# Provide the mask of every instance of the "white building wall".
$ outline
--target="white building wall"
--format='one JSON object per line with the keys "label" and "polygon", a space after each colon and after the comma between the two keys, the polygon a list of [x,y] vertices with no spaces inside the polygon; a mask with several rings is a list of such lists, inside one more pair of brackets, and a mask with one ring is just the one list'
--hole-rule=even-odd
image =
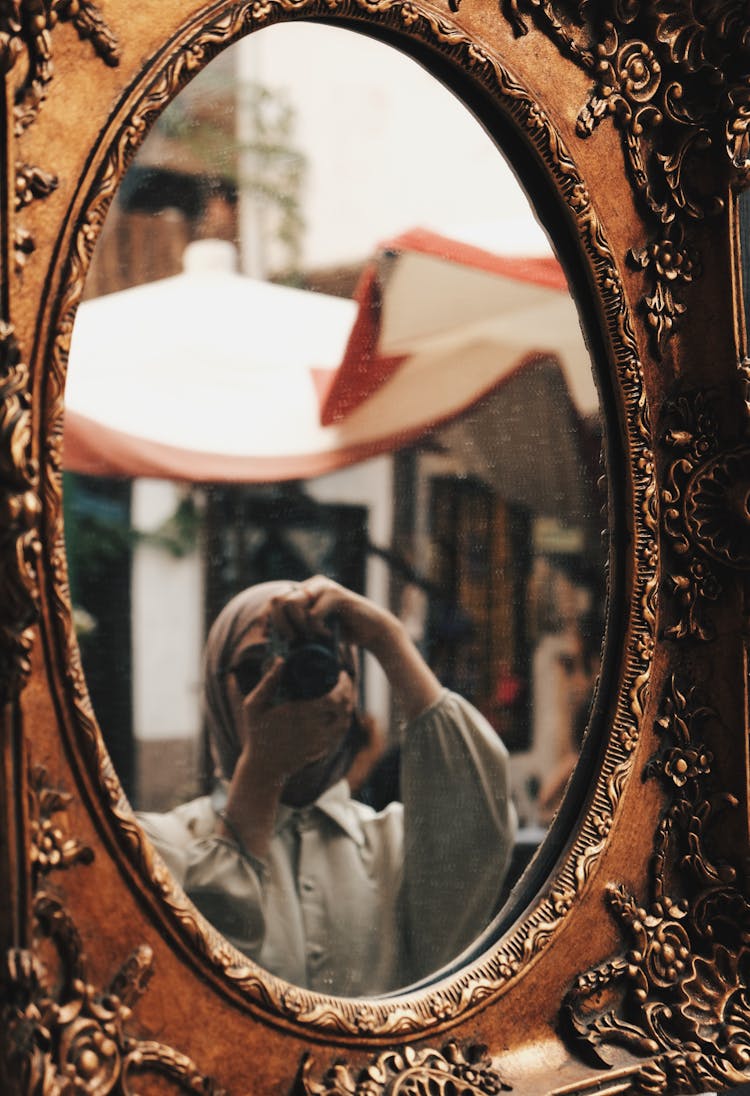
{"label": "white building wall", "polygon": [[283,91],[294,110],[293,145],[305,154],[308,165],[302,204],[305,223],[302,267],[314,268],[364,259],[379,242],[416,225],[449,233],[460,226],[479,243],[493,246],[501,235],[505,249],[522,223],[521,236],[511,242],[512,250],[547,250],[544,238],[530,214],[527,200],[501,154],[463,104],[410,58],[391,47],[344,29],[307,24],[285,24],[262,29],[240,43],[240,67],[246,78]]}
{"label": "white building wall", "polygon": [[[134,733],[137,740],[160,740],[196,738],[200,728],[200,691],[202,644],[203,584],[201,554],[196,550],[181,558],[176,558],[163,547],[141,542],[134,549],[131,582]],[[164,480],[134,480],[132,498],[132,523],[137,532],[153,533],[173,514],[180,500],[182,487]]]}

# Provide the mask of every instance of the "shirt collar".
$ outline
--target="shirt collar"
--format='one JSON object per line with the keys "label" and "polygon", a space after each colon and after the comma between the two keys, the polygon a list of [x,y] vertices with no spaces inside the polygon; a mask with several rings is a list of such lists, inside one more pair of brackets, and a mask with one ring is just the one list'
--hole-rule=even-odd
{"label": "shirt collar", "polygon": [[304,808],[292,808],[283,804],[280,805],[275,828],[277,832],[286,824],[296,822],[320,812],[336,824],[342,830],[360,847],[365,843],[364,833],[358,813],[351,797],[348,782],[342,779],[324,792],[313,804]]}

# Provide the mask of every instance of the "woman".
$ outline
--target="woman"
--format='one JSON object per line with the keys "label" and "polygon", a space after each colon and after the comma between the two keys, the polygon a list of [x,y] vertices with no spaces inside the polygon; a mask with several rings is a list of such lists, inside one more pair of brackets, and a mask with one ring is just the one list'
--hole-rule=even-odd
{"label": "woman", "polygon": [[[144,828],[196,906],[233,944],[272,973],[301,986],[338,995],[371,995],[403,986],[441,967],[471,943],[494,916],[513,842],[515,820],[508,790],[507,753],[490,726],[466,701],[442,688],[395,615],[321,575],[302,583],[267,583],[247,589],[227,604],[210,631],[206,649],[204,695],[208,732],[222,784],[217,794],[182,805],[166,815],[142,814]],[[351,798],[345,775],[361,743],[354,646],[369,650],[381,664],[406,718],[401,755],[401,802],[378,813]],[[342,658],[322,696],[303,700],[283,697],[286,661],[271,654],[278,641],[315,636],[330,646],[332,626],[341,634]]]}

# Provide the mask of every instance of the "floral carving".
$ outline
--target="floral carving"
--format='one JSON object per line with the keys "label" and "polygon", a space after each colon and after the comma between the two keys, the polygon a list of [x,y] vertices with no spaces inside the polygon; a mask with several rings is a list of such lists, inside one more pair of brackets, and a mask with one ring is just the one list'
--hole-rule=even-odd
{"label": "floral carving", "polygon": [[0,1024],[4,1035],[5,1073],[19,1093],[80,1093],[100,1096],[115,1091],[125,1096],[135,1096],[134,1082],[144,1073],[161,1073],[187,1092],[218,1096],[223,1092],[211,1079],[202,1075],[189,1058],[159,1042],[138,1039],[127,1032],[127,1023],[153,972],[153,955],[150,948],[142,944],[127,958],[105,991],[98,990],[86,980],[84,955],[76,926],[57,894],[46,888],[46,877],[53,871],[93,862],[93,851],[65,833],[53,817],[63,812],[71,796],[49,785],[45,769],[36,766],[30,774],[31,867],[34,885],[33,914],[36,942],[49,941],[56,955],[54,974],[32,949],[12,948],[5,954],[0,982]]}
{"label": "floral carving", "polygon": [[[0,4],[0,71],[10,72],[22,56],[26,57],[24,76],[16,89],[13,113],[15,136],[19,137],[35,120],[43,104],[54,74],[52,39],[54,27],[61,22],[71,22],[81,39],[90,41],[96,54],[108,65],[118,65],[119,49],[117,41],[92,0],[3,0]],[[58,185],[56,176],[31,165],[20,163],[16,167],[16,210],[21,209],[35,199],[47,197]],[[22,267],[27,257],[33,250],[33,242],[27,233],[21,230],[16,233],[15,243],[17,267]]]}
{"label": "floral carving", "polygon": [[676,596],[679,612],[677,622],[664,628],[666,638],[710,640],[714,630],[707,616],[707,604],[718,600],[723,590],[711,561],[702,554],[704,537],[692,535],[704,524],[714,528],[725,529],[726,513],[718,515],[714,506],[705,506],[695,488],[696,483],[705,483],[705,469],[714,466],[719,449],[718,427],[713,413],[709,396],[702,391],[690,396],[680,396],[666,406],[667,425],[663,434],[664,443],[675,455],[666,473],[666,484],[661,493],[663,508],[662,522],[665,536],[680,564],[675,563],[668,573],[666,583]]}
{"label": "floral carving", "polygon": [[94,852],[74,838],[68,837],[54,816],[65,809],[72,797],[59,789],[52,788],[47,781],[47,772],[41,765],[31,769],[29,781],[30,860],[33,874],[46,873],[54,869],[62,869],[70,867],[77,863],[91,863]]}
{"label": "floral carving", "polygon": [[712,756],[708,750],[691,747],[684,747],[669,751],[663,762],[663,773],[678,787],[684,786],[689,780],[693,780],[710,772]]}
{"label": "floral carving", "polygon": [[662,69],[651,47],[642,41],[631,39],[621,43],[616,28],[609,23],[607,37],[596,44],[592,60],[598,79],[598,89],[578,118],[577,129],[582,136],[588,136],[606,114],[613,114],[638,137],[651,125],[659,125],[663,117],[655,100],[662,81]]}
{"label": "floral carving", "polygon": [[722,586],[716,564],[738,569],[750,567],[750,448],[746,444],[727,451],[720,446],[718,428],[708,392],[698,392],[689,397],[682,395],[667,405],[665,411],[667,423],[663,436],[664,444],[675,454],[667,470],[666,485],[662,491],[664,533],[679,563],[672,568],[667,580],[680,608],[679,620],[665,629],[666,637],[679,639],[690,637],[705,640],[712,638],[713,629],[707,617],[707,606],[721,597]]}
{"label": "floral carving", "polygon": [[58,182],[56,177],[39,169],[26,164],[18,164],[16,168],[16,183],[15,206],[16,210],[22,209],[36,199],[48,196],[57,187]]}
{"label": "floral carving", "polygon": [[[651,239],[642,249],[631,252],[633,262],[646,272],[648,287],[642,300],[656,354],[660,354],[685,306],[674,294],[700,273],[700,261],[688,239],[693,223],[722,210],[721,194],[730,170],[745,184],[750,173],[750,50],[746,6],[741,0],[609,0],[605,3],[575,5],[561,0],[504,0],[503,10],[518,35],[529,32],[528,16],[593,80],[592,93],[578,116],[577,133],[587,139],[604,119],[610,118],[620,131],[625,162],[634,190],[650,222]],[[704,192],[693,189],[694,167],[700,160],[712,181]]]}
{"label": "floral carving", "polygon": [[[101,993],[80,977],[67,977],[61,989],[42,962],[29,950],[14,949],[6,954],[3,983],[7,988],[0,1008],[8,1050],[7,1072],[18,1084],[18,1092],[81,1093],[98,1094],[116,1091],[126,1096],[135,1096],[138,1075],[157,1071],[177,1083],[182,1091],[217,1096],[223,1092],[211,1079],[201,1075],[190,1059],[164,1044],[129,1036],[125,1026],[145,986],[145,973],[151,971],[153,958],[150,949],[141,947],[123,966],[115,977],[119,992],[110,987]],[[70,931],[69,919],[58,905],[57,915]],[[70,958],[62,948],[60,958],[63,967],[69,966]]]}
{"label": "floral carving", "polygon": [[37,524],[40,506],[37,494],[38,474],[36,464],[29,458],[31,422],[28,398],[28,368],[24,362],[12,327],[0,320],[0,513],[2,520],[0,546],[3,562],[0,597],[4,606],[4,620],[0,635],[0,699],[4,702],[12,696],[26,678],[30,668],[28,658],[32,640],[32,628],[37,614],[37,588],[36,565],[39,549]]}
{"label": "floral carving", "polygon": [[692,975],[681,987],[684,1014],[692,1024],[701,1043],[714,1046],[728,1058],[733,1068],[744,1071],[750,1064],[750,1024],[748,1020],[748,990],[750,970],[750,951],[746,946],[733,951],[720,944],[713,948],[709,958],[698,957],[693,964]]}
{"label": "floral carving", "polygon": [[685,518],[691,533],[704,552],[723,564],[738,568],[750,568],[750,446],[743,446],[716,457],[700,468],[690,482],[685,499]]}
{"label": "floral carving", "polygon": [[667,235],[641,250],[631,252],[631,259],[636,265],[650,273],[654,292],[644,296],[647,324],[654,333],[658,346],[672,330],[677,318],[687,307],[675,299],[674,287],[691,282],[700,272],[699,260],[686,248],[681,248]]}
{"label": "floral carving", "polygon": [[308,1056],[303,1063],[298,1091],[305,1096],[377,1096],[384,1094],[408,1096],[450,1096],[460,1093],[464,1096],[496,1096],[512,1089],[503,1080],[482,1046],[472,1046],[464,1053],[456,1043],[448,1043],[441,1052],[432,1049],[420,1050],[408,1047],[401,1051],[388,1051],[379,1055],[371,1064],[355,1074],[346,1064],[337,1063],[327,1071],[320,1083],[311,1079],[312,1059]]}
{"label": "floral carving", "polygon": [[14,114],[17,135],[30,125],[37,115],[45,98],[54,73],[52,57],[52,33],[58,22],[70,22],[75,28],[80,38],[90,40],[96,54],[109,65],[119,64],[119,49],[117,41],[92,0],[5,0],[0,7],[0,67],[6,72],[10,71],[25,51],[28,57],[28,67],[16,94]]}
{"label": "floral carving", "polygon": [[669,740],[646,768],[646,777],[660,777],[672,799],[657,831],[648,901],[642,904],[621,885],[608,887],[608,905],[629,940],[627,953],[579,976],[568,995],[564,1006],[575,1040],[604,1065],[603,1049],[617,1045],[651,1061],[632,1072],[628,1086],[617,1091],[657,1096],[737,1085],[746,1079],[743,1071],[750,1066],[749,952],[750,906],[736,886],[736,870],[729,864],[709,857],[705,836],[717,810],[738,805],[733,796],[715,797],[708,788],[712,759],[703,742],[704,729],[710,724],[721,730],[717,714],[672,678],[655,728]]}

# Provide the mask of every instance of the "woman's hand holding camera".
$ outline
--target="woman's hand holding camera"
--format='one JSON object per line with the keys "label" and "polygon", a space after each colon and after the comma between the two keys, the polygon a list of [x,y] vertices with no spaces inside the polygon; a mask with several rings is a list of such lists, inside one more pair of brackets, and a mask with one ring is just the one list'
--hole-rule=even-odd
{"label": "woman's hand holding camera", "polygon": [[[316,699],[278,700],[285,660],[279,658],[264,674],[257,686],[244,698],[235,680],[231,683],[243,747],[232,778],[225,814],[227,836],[238,835],[246,849],[262,859],[268,850],[281,795],[287,782],[306,768],[329,757],[344,738],[351,723],[357,689],[353,676],[342,668],[333,689]],[[439,698],[442,688],[395,615],[323,576],[316,576],[271,599],[269,629],[290,640],[301,637],[331,637],[330,620],[335,617],[342,642],[368,649],[378,660],[410,721]]]}
{"label": "woman's hand holding camera", "polygon": [[299,584],[286,593],[273,599],[271,605],[271,617],[273,626],[280,634],[291,638],[299,635],[330,636],[329,620],[335,616],[341,630],[341,639],[348,643],[371,650],[384,640],[397,622],[388,611],[322,575],[317,575]]}
{"label": "woman's hand holding camera", "polygon": [[343,669],[334,688],[322,697],[309,700],[290,700],[278,702],[276,698],[284,662],[279,659],[266,673],[256,687],[242,702],[242,724],[243,752],[250,755],[254,764],[267,780],[282,786],[286,779],[304,767],[328,756],[342,740],[349,727],[355,703],[355,687],[349,675]]}
{"label": "woman's hand holding camera", "polygon": [[441,691],[441,686],[408,636],[402,624],[394,614],[322,575],[318,575],[300,584],[285,594],[272,600],[271,615],[273,626],[283,635],[307,634],[330,635],[328,621],[334,616],[340,627],[342,640],[369,650],[379,661],[402,705],[407,719],[413,719],[437,699]]}
{"label": "woman's hand holding camera", "polygon": [[222,826],[225,836],[240,839],[244,848],[261,860],[267,854],[282,793],[287,781],[306,767],[325,758],[339,745],[350,725],[355,700],[355,686],[349,675],[342,671],[334,688],[323,697],[311,700],[277,702],[277,692],[284,661],[279,660],[272,665],[252,692],[244,699],[235,682],[231,684],[238,715],[242,748],[230,785]]}

